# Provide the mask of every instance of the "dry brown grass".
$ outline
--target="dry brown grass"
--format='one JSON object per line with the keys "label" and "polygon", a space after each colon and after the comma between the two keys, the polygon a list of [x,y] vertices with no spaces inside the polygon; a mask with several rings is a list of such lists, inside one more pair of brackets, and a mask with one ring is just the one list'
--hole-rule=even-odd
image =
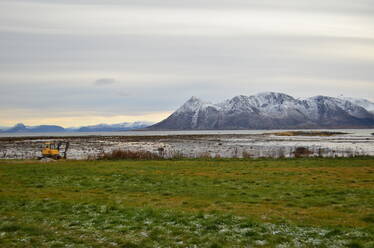
{"label": "dry brown grass", "polygon": [[312,154],[314,153],[307,148],[305,147],[296,147],[295,151],[293,153],[296,158],[307,157]]}
{"label": "dry brown grass", "polygon": [[97,158],[97,159],[102,160],[154,160],[163,159],[159,155],[148,151],[141,151],[121,150],[113,150],[113,151],[100,154]]}
{"label": "dry brown grass", "polygon": [[320,131],[285,131],[283,132],[278,132],[268,133],[264,133],[264,135],[268,135],[285,136],[331,136],[347,134],[349,133],[342,132],[338,132]]}
{"label": "dry brown grass", "polygon": [[242,153],[242,157],[245,158],[251,158],[252,156],[252,154],[251,153],[247,151],[243,151]]}

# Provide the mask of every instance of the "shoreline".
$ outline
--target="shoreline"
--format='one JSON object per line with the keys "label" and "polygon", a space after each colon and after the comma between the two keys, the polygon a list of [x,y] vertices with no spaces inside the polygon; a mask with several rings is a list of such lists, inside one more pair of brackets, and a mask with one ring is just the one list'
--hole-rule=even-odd
{"label": "shoreline", "polygon": [[45,142],[59,140],[69,141],[71,145],[67,154],[69,159],[74,159],[83,160],[94,157],[117,150],[139,152],[151,152],[165,158],[171,158],[177,156],[189,158],[207,157],[216,158],[244,158],[249,157],[253,158],[264,157],[278,158],[281,157],[294,157],[297,149],[304,148],[308,151],[304,154],[313,157],[327,157],[374,156],[374,136],[355,136],[348,134],[332,136],[282,136],[266,135],[262,134],[195,134],[128,136],[81,136],[59,137],[54,136],[16,137],[0,137],[0,159],[30,159],[39,157],[41,148]]}

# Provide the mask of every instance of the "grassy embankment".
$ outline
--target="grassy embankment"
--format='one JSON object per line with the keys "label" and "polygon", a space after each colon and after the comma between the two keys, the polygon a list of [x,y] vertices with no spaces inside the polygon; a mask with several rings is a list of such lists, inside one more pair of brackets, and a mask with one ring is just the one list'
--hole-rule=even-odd
{"label": "grassy embankment", "polygon": [[195,247],[282,247],[374,247],[374,158],[351,158],[345,159],[240,160],[138,161],[66,161],[43,164],[35,161],[0,161],[0,247],[88,247]]}

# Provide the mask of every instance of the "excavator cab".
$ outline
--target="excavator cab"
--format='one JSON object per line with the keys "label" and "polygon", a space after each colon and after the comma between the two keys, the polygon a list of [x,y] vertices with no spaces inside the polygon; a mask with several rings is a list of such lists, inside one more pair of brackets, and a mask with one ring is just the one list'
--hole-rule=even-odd
{"label": "excavator cab", "polygon": [[69,142],[60,141],[58,142],[46,142],[43,147],[41,151],[42,157],[40,157],[40,159],[45,158],[50,158],[55,159],[57,160],[62,158],[66,159],[69,146]]}

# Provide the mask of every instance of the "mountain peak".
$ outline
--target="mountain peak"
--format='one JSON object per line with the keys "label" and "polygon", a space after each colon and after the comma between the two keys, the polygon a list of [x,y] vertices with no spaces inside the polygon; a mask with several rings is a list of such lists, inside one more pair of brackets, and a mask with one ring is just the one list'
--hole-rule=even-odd
{"label": "mountain peak", "polygon": [[26,128],[26,126],[22,123],[18,123],[12,128]]}
{"label": "mountain peak", "polygon": [[189,105],[194,104],[202,104],[206,103],[206,102],[199,98],[195,96],[192,96],[192,97],[188,99],[185,103],[186,104],[191,104]]}
{"label": "mountain peak", "polygon": [[314,96],[309,98],[308,99],[320,101],[323,100],[325,100],[338,99],[336,98],[331,97],[322,95],[316,95],[318,96]]}
{"label": "mountain peak", "polygon": [[261,92],[255,95],[257,97],[272,98],[276,98],[281,99],[279,98],[288,99],[294,99],[293,97],[287,94],[278,92]]}
{"label": "mountain peak", "polygon": [[186,102],[194,102],[198,101],[200,102],[203,101],[199,98],[195,96],[193,96]]}
{"label": "mountain peak", "polygon": [[206,103],[202,101],[202,100],[194,96],[193,96],[183,104],[177,111],[178,112],[194,112]]}
{"label": "mountain peak", "polygon": [[234,97],[231,99],[240,100],[244,100],[248,98],[248,96],[242,95],[238,95]]}

